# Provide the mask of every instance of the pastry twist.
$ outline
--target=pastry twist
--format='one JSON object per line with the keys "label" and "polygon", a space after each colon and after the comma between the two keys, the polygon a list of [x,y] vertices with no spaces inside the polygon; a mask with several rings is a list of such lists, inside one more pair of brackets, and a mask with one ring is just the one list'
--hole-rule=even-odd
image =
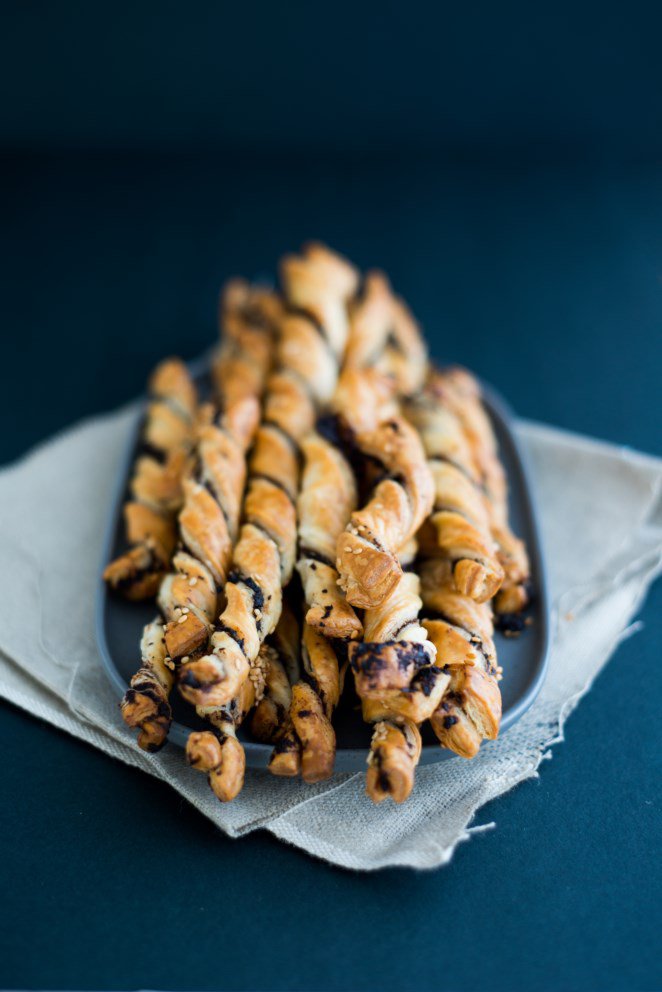
{"label": "pastry twist", "polygon": [[351,605],[374,610],[382,604],[394,589],[403,573],[396,553],[416,532],[432,509],[434,490],[432,477],[419,436],[412,426],[400,416],[396,416],[374,429],[357,435],[357,444],[363,456],[377,466],[380,478],[368,503],[353,513],[349,524],[337,542],[337,565],[340,583]]}
{"label": "pastry twist", "polygon": [[307,624],[329,638],[352,640],[361,636],[362,625],[354,610],[346,600],[338,585],[338,574],[335,564],[335,553],[337,542],[357,504],[356,484],[350,466],[341,450],[316,431],[303,440],[302,447],[304,463],[298,500],[298,518],[299,554],[297,569],[301,578],[307,610],[305,619]]}
{"label": "pastry twist", "polygon": [[424,392],[405,405],[406,415],[419,432],[428,460],[434,483],[434,504],[428,527],[435,531],[437,551],[453,563],[453,575],[458,591],[482,603],[493,597],[502,583],[504,574],[492,535],[485,497],[477,478],[475,462],[460,421],[456,414],[444,404],[444,392],[439,376],[433,373]]}
{"label": "pastry twist", "polygon": [[414,393],[422,385],[427,369],[427,351],[419,328],[413,316],[402,299],[394,296],[386,276],[379,272],[371,272],[366,275],[361,292],[350,308],[350,334],[346,357],[346,368],[351,369],[372,369],[393,379],[398,393],[405,396]]}
{"label": "pastry twist", "polygon": [[357,692],[361,700],[364,719],[375,725],[368,760],[367,793],[377,803],[390,795],[398,804],[407,798],[413,787],[416,766],[420,757],[421,739],[417,725],[432,714],[439,704],[449,681],[448,674],[436,665],[436,649],[417,619],[422,602],[418,594],[418,578],[414,573],[405,572],[394,590],[380,607],[365,612],[364,623],[365,642],[349,646],[349,655]]}
{"label": "pastry twist", "polygon": [[[248,387],[260,390],[263,379],[251,372],[241,373],[241,368],[252,369],[259,334],[271,348],[272,330],[268,322],[256,320],[258,312],[271,313],[274,309],[265,293],[252,303],[254,322],[241,340],[248,339],[252,346],[243,354],[237,342],[228,356],[241,387],[232,391],[233,401],[222,414],[216,414],[210,404],[202,408],[198,418],[195,457],[183,484],[184,505],[179,516],[180,548],[173,558],[172,569],[162,580],[158,594],[158,603],[164,625],[165,664],[171,671],[184,659],[194,657],[205,648],[218,606],[218,595],[225,582],[238,527],[246,475],[245,453],[253,437],[259,416],[259,405],[256,396],[245,393]],[[141,728],[139,744],[154,751],[165,743],[171,720],[169,696],[172,686],[172,676],[162,686],[148,686],[148,692],[142,693],[144,681],[139,671],[131,681],[122,711],[127,724]],[[223,368],[222,360],[216,367],[219,376]]]}
{"label": "pastry twist", "polygon": [[129,727],[139,727],[138,744],[144,751],[155,752],[161,748],[167,737],[171,722],[171,713],[168,699],[173,683],[173,673],[167,663],[167,654],[163,626],[161,618],[157,618],[144,627],[141,643],[141,666],[132,679],[130,687],[124,695],[121,705],[122,717]]}
{"label": "pastry twist", "polygon": [[[362,636],[362,624],[340,589],[334,559],[336,544],[357,504],[356,482],[349,462],[343,449],[342,436],[348,429],[354,437],[359,423],[366,429],[375,426],[380,412],[390,411],[394,384],[375,371],[349,367],[341,373],[332,404],[337,416],[318,421],[318,430],[303,441],[304,466],[298,503],[299,535],[299,559],[297,568],[301,577],[307,611],[305,619],[302,652],[305,681],[294,686],[290,712],[291,730],[287,740],[300,742],[300,764],[303,781],[316,782],[332,775],[335,758],[335,733],[331,722],[333,712],[339,701],[347,663],[347,643]],[[287,762],[281,749],[274,754],[269,768],[276,774],[290,774],[295,766]]]}
{"label": "pastry twist", "polygon": [[500,670],[497,665],[490,603],[481,604],[458,592],[455,587],[450,562],[440,559],[425,561],[421,567],[421,590],[427,618],[423,622],[430,638],[437,646],[438,653],[450,673],[450,683],[446,694],[430,720],[433,729],[443,746],[466,758],[475,756],[483,739],[495,739],[498,734],[501,715],[501,696],[498,684]]}
{"label": "pastry twist", "polygon": [[226,284],[221,294],[219,309],[219,322],[221,329],[221,341],[211,369],[217,396],[221,398],[225,408],[229,409],[247,397],[261,396],[273,358],[273,333],[280,320],[282,305],[279,296],[275,293],[257,286],[252,286],[242,279],[233,279]]}
{"label": "pastry twist", "polygon": [[491,423],[483,405],[479,385],[473,376],[464,369],[452,368],[442,373],[439,378],[439,387],[445,401],[458,417],[463,427],[475,459],[486,495],[492,534],[497,546],[497,552],[504,574],[504,579],[494,601],[500,627],[507,634],[519,633],[523,626],[523,620],[517,616],[529,602],[530,567],[524,543],[514,535],[509,525],[507,479],[499,457],[497,443]]}
{"label": "pastry twist", "polygon": [[[192,477],[184,481],[185,503],[180,516],[180,532],[182,547],[174,556],[171,570],[162,581],[158,595],[165,655],[163,664],[172,671],[182,658],[193,655],[206,645],[217,607],[217,593],[225,579],[238,523],[241,495],[245,479],[245,452],[258,417],[257,400],[248,398],[239,402],[232,412],[202,425]],[[171,720],[169,696],[172,686],[172,675],[159,686],[145,684],[141,669],[132,679],[122,707],[123,717],[129,726],[140,728],[139,745],[153,752],[165,743]]]}
{"label": "pastry twist", "polygon": [[282,279],[289,310],[282,319],[277,361],[278,372],[269,379],[264,419],[256,439],[245,503],[245,520],[234,552],[232,569],[225,589],[227,605],[216,624],[211,640],[211,653],[180,668],[178,685],[184,698],[198,707],[224,706],[237,695],[266,637],[274,630],[281,611],[281,585],[290,579],[296,547],[296,513],[294,504],[299,480],[298,452],[302,438],[311,430],[317,409],[332,396],[347,332],[346,297],[354,291],[356,277],[352,266],[326,249],[316,245],[306,248],[304,256],[287,258],[282,264]]}
{"label": "pastry twist", "polygon": [[166,570],[175,544],[175,519],[182,502],[182,478],[194,441],[194,424],[197,400],[196,391],[185,365],[178,359],[167,359],[156,368],[149,382],[149,402],[142,439],[142,451],[136,462],[130,488],[132,497],[124,506],[126,538],[131,548],[105,567],[104,578],[111,588],[132,600],[141,600],[155,595],[162,577]]}
{"label": "pastry twist", "polygon": [[268,744],[285,735],[292,694],[291,685],[299,677],[298,645],[299,628],[292,611],[285,605],[275,631],[259,649],[258,656],[238,694],[227,706],[210,709],[196,707],[197,713],[212,724],[213,729],[192,733],[187,740],[186,754],[189,765],[199,771],[206,773],[210,787],[220,801],[227,802],[235,798],[243,787],[245,772],[245,755],[243,747],[237,736],[237,730],[252,709],[251,732],[259,740]]}

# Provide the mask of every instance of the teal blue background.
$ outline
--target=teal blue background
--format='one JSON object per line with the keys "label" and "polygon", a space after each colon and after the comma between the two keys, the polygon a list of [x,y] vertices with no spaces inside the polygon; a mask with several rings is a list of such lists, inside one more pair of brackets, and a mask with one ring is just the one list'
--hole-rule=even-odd
{"label": "teal blue background", "polygon": [[[658,5],[470,5],[451,10],[422,3],[334,8],[156,4],[92,5],[7,4],[0,40],[0,169],[1,460],[7,462],[58,429],[134,397],[156,359],[173,350],[193,358],[213,339],[217,287],[229,274],[270,274],[277,256],[310,236],[325,239],[363,265],[383,265],[421,318],[436,358],[467,363],[503,391],[519,414],[661,454],[660,387],[662,368],[662,145]],[[230,842],[167,788],[5,704],[0,705],[0,987],[136,989],[630,990],[659,988],[660,685],[661,589],[656,586],[641,612],[645,630],[623,644],[567,726],[566,737],[540,775],[480,811],[478,822],[498,825],[459,848],[451,865],[429,875],[397,870],[362,876],[329,867],[260,833]]]}

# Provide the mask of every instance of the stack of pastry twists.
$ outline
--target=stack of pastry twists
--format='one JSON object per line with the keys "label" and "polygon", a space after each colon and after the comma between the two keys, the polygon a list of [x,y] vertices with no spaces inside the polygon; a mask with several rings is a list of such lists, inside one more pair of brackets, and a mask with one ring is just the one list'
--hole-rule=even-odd
{"label": "stack of pastry twists", "polygon": [[[398,412],[393,400],[394,391],[408,388],[413,378],[391,370],[390,337],[411,344],[412,335],[418,340],[417,330],[403,305],[392,297],[386,278],[375,272],[367,277],[361,295],[349,306],[349,327],[344,368],[338,380],[331,406],[334,416],[324,418],[302,444],[304,462],[298,506],[299,558],[297,566],[302,582],[306,612],[303,634],[302,654],[304,679],[293,687],[287,751],[280,747],[273,752],[270,769],[276,775],[301,774],[305,781],[316,782],[329,777],[333,771],[336,742],[331,718],[340,698],[347,664],[347,647],[362,635],[362,623],[340,587],[336,556],[337,544],[357,506],[357,486],[342,440],[343,433],[351,432],[354,450],[369,458],[373,429]],[[424,349],[411,346],[412,355],[424,355]],[[294,743],[299,740],[299,757]]]}
{"label": "stack of pastry twists", "polygon": [[227,705],[242,689],[249,677],[255,680],[261,646],[275,628],[281,614],[282,589],[291,579],[296,550],[296,495],[298,490],[300,443],[312,428],[316,413],[332,396],[347,334],[346,303],[356,284],[355,270],[344,260],[318,245],[306,246],[303,255],[286,258],[281,266],[286,309],[280,321],[276,371],[267,384],[263,422],[256,437],[243,511],[244,523],[232,559],[232,568],[225,588],[226,606],[216,623],[211,640],[211,653],[180,666],[178,682],[182,696],[204,714]]}
{"label": "stack of pastry twists", "polygon": [[[245,454],[255,432],[259,418],[258,395],[268,368],[264,355],[271,346],[272,330],[266,318],[258,320],[258,314],[271,315],[274,305],[269,295],[249,292],[251,325],[241,320],[231,307],[222,312],[232,318],[231,331],[235,341],[230,353],[236,380],[231,389],[231,402],[220,396],[225,411],[220,413],[210,403],[198,411],[195,452],[182,483],[184,504],[179,515],[179,547],[172,560],[171,571],[162,578],[158,593],[163,651],[142,652],[141,666],[133,678],[122,702],[122,715],[128,725],[139,729],[139,746],[151,751],[157,750],[165,743],[171,722],[169,698],[173,683],[173,672],[182,659],[193,656],[205,648],[217,609],[219,590],[223,590],[238,526],[246,474]],[[222,325],[221,356],[216,367],[219,378],[223,368],[227,328]],[[250,342],[251,346],[243,353],[238,341]],[[150,624],[151,634],[143,638],[143,645],[152,639],[154,624]]]}
{"label": "stack of pastry twists", "polygon": [[139,730],[139,746],[154,752],[165,742],[171,722],[170,694],[174,686],[208,726],[189,735],[186,754],[191,767],[205,773],[215,795],[224,803],[236,797],[244,782],[246,757],[237,731],[243,722],[255,740],[272,746],[270,772],[315,783],[332,775],[336,750],[334,720],[348,669],[371,737],[366,785],[372,800],[404,802],[412,791],[426,723],[443,746],[468,759],[498,734],[502,707],[493,626],[510,635],[522,631],[530,595],[527,549],[509,528],[507,482],[477,381],[465,369],[432,369],[417,322],[381,272],[372,271],[361,282],[352,264],[320,244],[310,244],[281,262],[281,291],[273,292],[233,279],[221,298],[222,339],[212,369],[218,404],[200,406],[185,366],[172,359],[154,374],[143,447],[132,478],[132,499],[126,509],[129,551],[105,570],[111,588],[134,599],[156,594],[159,616],[143,630],[140,665],[121,704],[125,721]]}
{"label": "stack of pastry twists", "polygon": [[131,600],[141,600],[154,596],[167,569],[176,539],[176,516],[183,499],[182,480],[194,441],[194,426],[197,403],[196,391],[184,362],[174,358],[163,361],[155,370],[149,382],[149,400],[141,444],[142,452],[136,461],[130,486],[131,496],[124,508],[126,535],[129,550],[107,566],[103,577],[111,588]]}

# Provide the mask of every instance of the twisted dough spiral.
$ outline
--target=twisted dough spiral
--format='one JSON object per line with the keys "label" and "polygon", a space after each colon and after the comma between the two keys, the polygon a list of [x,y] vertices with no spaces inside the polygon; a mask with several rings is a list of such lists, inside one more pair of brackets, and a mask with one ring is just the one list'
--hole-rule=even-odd
{"label": "twisted dough spiral", "polygon": [[126,534],[130,549],[106,567],[103,576],[111,588],[132,600],[144,599],[154,595],[167,568],[175,543],[175,518],[182,501],[182,478],[194,440],[194,425],[197,400],[196,392],[186,367],[179,359],[168,359],[158,365],[150,380],[149,389],[150,398],[142,438],[142,452],[136,462],[130,488],[132,497],[124,506]]}
{"label": "twisted dough spiral", "polygon": [[444,400],[456,414],[462,425],[475,459],[486,495],[492,534],[498,549],[497,554],[504,572],[504,579],[495,597],[495,611],[500,615],[499,626],[507,633],[517,633],[522,629],[523,621],[517,616],[529,602],[530,565],[524,543],[512,533],[508,518],[507,479],[498,454],[497,443],[491,423],[483,405],[479,385],[473,376],[464,369],[452,368],[441,374],[439,384]]}
{"label": "twisted dough spiral", "polygon": [[421,588],[427,619],[423,621],[430,637],[450,672],[450,682],[447,692],[430,720],[433,729],[442,744],[461,756],[469,758],[476,754],[483,739],[495,739],[498,734],[501,715],[501,702],[490,604],[479,604],[456,590],[449,561],[438,559],[424,562],[421,567]]}
{"label": "twisted dough spiral", "polygon": [[245,503],[246,522],[242,528],[225,591],[227,603],[211,639],[212,653],[181,667],[178,684],[183,697],[197,706],[223,706],[237,695],[266,637],[274,630],[281,611],[281,583],[288,581],[293,566],[296,543],[296,514],[293,500],[297,492],[299,472],[297,459],[300,441],[312,429],[316,408],[331,398],[346,337],[346,297],[354,291],[356,275],[348,263],[319,246],[309,246],[304,256],[285,259],[281,271],[288,305],[296,309],[283,316],[277,358],[278,372],[269,380],[263,425],[258,431]]}
{"label": "twisted dough spiral", "polygon": [[361,700],[364,719],[375,725],[368,760],[367,793],[377,803],[390,795],[398,804],[407,798],[413,787],[416,766],[420,757],[421,741],[417,724],[431,715],[439,704],[448,683],[448,675],[436,665],[436,650],[418,620],[421,600],[418,594],[418,578],[414,573],[405,572],[394,590],[380,607],[366,611],[364,619],[365,639],[363,643],[350,645],[349,655],[357,692]]}
{"label": "twisted dough spiral", "polygon": [[492,537],[485,497],[479,483],[475,463],[459,418],[444,403],[444,392],[439,375],[432,373],[425,390],[405,406],[406,415],[419,432],[434,480],[434,504],[429,526],[435,531],[438,553],[452,561],[455,584],[460,592],[482,602],[492,598],[502,584],[504,572],[498,558],[496,545]]}
{"label": "twisted dough spiral", "polygon": [[[171,572],[164,576],[159,588],[158,603],[164,625],[165,667],[172,671],[182,658],[193,656],[205,647],[217,608],[218,591],[224,584],[238,525],[246,474],[245,453],[255,431],[259,415],[259,406],[255,396],[245,394],[246,383],[259,389],[261,379],[254,376],[253,361],[258,338],[264,339],[270,348],[271,330],[264,321],[248,325],[243,319],[234,321],[245,331],[242,340],[250,341],[252,349],[243,354],[236,343],[230,357],[240,386],[233,391],[233,402],[221,416],[209,404],[199,413],[195,456],[183,483],[184,505],[179,516],[180,548],[173,559]],[[171,721],[169,698],[173,678],[146,685],[140,670],[132,679],[122,707],[123,718],[129,726],[140,728],[139,744],[155,751],[165,743]],[[263,306],[271,313],[268,297],[262,294],[251,300],[253,322]],[[242,365],[251,368],[253,377],[240,374]],[[217,372],[224,367],[220,360]]]}
{"label": "twisted dough spiral", "polygon": [[376,486],[369,502],[361,509],[353,513],[346,530],[339,538],[336,551],[340,585],[344,589],[347,599],[353,606],[374,609],[384,602],[399,581],[402,571],[397,555],[398,549],[414,535],[432,509],[434,490],[432,478],[418,433],[402,417],[396,416],[372,430],[357,435],[357,443],[363,455],[376,463],[383,478]]}

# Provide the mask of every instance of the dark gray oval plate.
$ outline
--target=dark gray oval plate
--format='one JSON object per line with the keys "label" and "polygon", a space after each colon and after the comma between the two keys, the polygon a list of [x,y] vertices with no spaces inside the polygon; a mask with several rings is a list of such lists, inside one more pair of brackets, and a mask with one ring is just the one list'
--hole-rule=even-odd
{"label": "dark gray oval plate", "polygon": [[[550,612],[542,551],[531,485],[525,459],[512,429],[512,414],[503,400],[489,387],[483,386],[485,404],[493,422],[510,487],[510,506],[513,528],[526,542],[531,561],[533,597],[530,613],[531,623],[518,638],[506,638],[497,632],[495,640],[500,664],[504,667],[501,687],[503,702],[502,733],[514,724],[529,708],[540,690],[545,677],[549,644]],[[120,699],[140,662],[139,645],[143,626],[157,615],[154,602],[130,603],[110,593],[100,576],[97,597],[96,633],[102,663]],[[371,729],[361,719],[357,700],[348,684],[334,720],[337,736],[336,771],[356,771],[364,768]],[[108,526],[104,544],[102,568],[125,548],[122,507],[128,493],[128,485],[142,430],[144,408],[136,417],[119,474],[117,487],[110,502]],[[204,725],[174,692],[172,698],[174,720],[168,741],[183,748],[190,730]],[[239,730],[239,736],[245,746],[248,766],[266,768],[272,747],[252,741],[244,730]],[[433,763],[454,755],[441,748],[429,728],[425,731],[421,764]],[[203,358],[190,367],[203,396],[209,389],[209,362]]]}

